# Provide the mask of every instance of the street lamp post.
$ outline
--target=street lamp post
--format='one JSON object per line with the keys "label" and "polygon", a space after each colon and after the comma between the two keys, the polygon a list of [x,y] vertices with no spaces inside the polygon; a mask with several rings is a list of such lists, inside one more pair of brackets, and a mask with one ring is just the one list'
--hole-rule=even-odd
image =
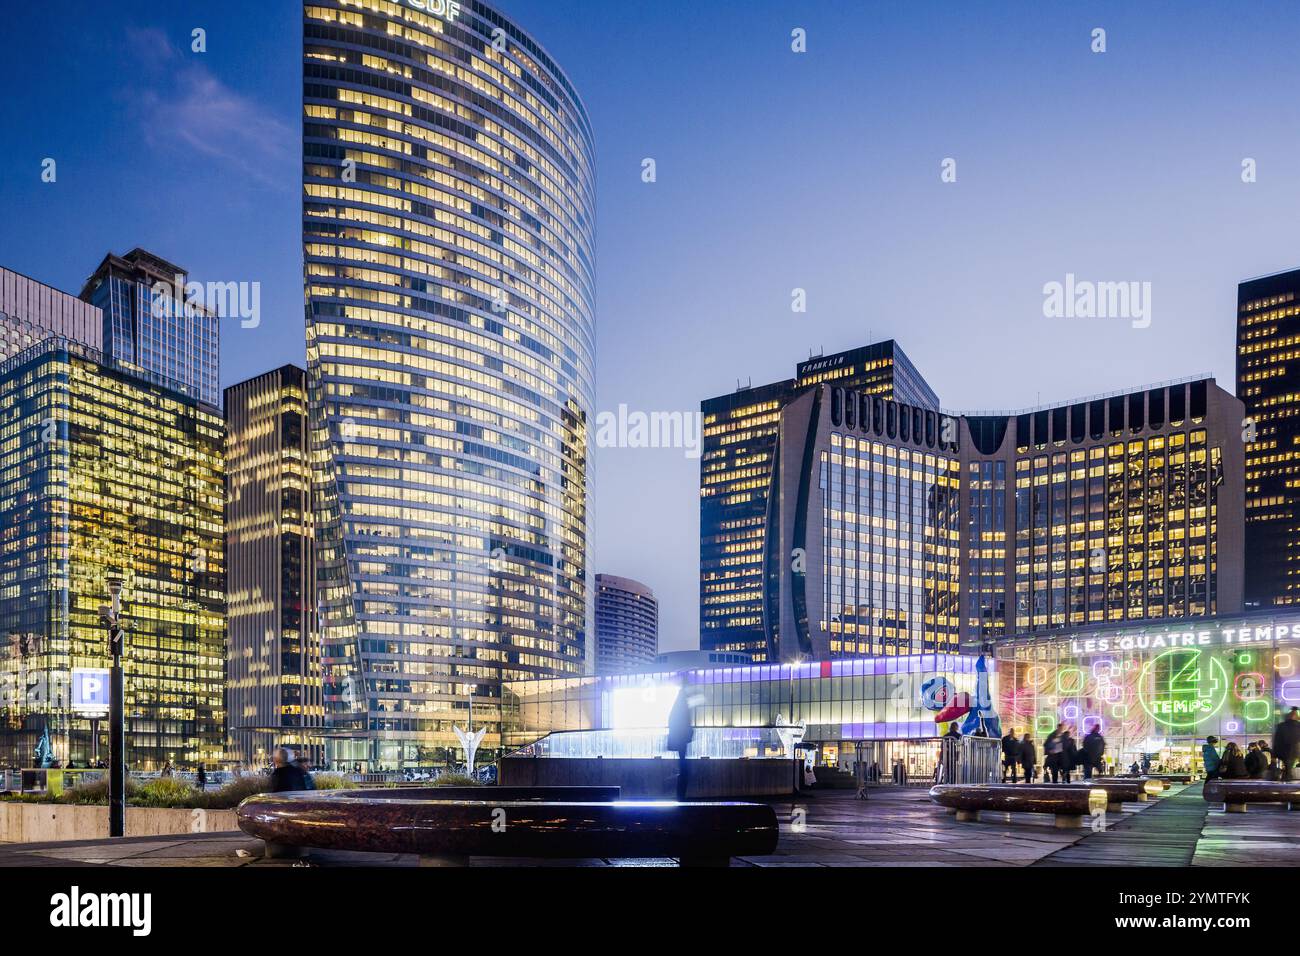
{"label": "street lamp post", "polygon": [[121,615],[121,599],[122,577],[110,574],[107,582],[112,605],[100,607],[100,620],[107,629],[112,657],[110,688],[109,741],[109,819],[110,837],[123,837],[125,829],[125,759],[124,736],[124,685],[122,660],[124,624]]}

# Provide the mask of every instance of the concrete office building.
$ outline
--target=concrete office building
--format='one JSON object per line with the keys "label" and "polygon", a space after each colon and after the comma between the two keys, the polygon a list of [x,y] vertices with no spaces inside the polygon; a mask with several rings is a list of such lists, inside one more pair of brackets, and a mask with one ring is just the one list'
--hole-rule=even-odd
{"label": "concrete office building", "polygon": [[1204,377],[1009,414],[954,416],[826,383],[801,395],[782,410],[765,559],[765,621],[769,660],[942,652],[1025,634],[1236,613],[1242,609],[1244,544],[1242,404]]}

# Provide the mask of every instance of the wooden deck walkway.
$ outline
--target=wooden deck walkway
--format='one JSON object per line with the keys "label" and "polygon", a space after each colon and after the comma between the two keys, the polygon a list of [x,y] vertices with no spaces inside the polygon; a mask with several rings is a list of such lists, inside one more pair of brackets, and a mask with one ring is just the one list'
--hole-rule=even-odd
{"label": "wooden deck walkway", "polygon": [[1210,809],[1202,796],[1202,785],[1197,783],[1170,794],[1140,813],[1108,819],[1105,829],[1090,833],[1076,843],[1038,860],[1034,866],[1187,866],[1192,864]]}

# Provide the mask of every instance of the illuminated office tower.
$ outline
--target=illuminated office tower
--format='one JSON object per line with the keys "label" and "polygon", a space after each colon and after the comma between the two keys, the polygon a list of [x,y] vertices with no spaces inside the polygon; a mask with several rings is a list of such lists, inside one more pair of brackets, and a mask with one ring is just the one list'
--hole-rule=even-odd
{"label": "illuminated office tower", "polygon": [[1246,446],[1246,601],[1248,609],[1300,604],[1300,483],[1300,364],[1297,360],[1295,344],[1300,336],[1300,269],[1250,280],[1239,284],[1238,295],[1236,380],[1238,397],[1245,405],[1244,437],[1254,437]]}
{"label": "illuminated office tower", "polygon": [[318,764],[323,760],[320,646],[314,603],[315,578],[312,527],[310,454],[307,423],[306,373],[291,364],[256,377],[225,390],[227,499],[226,506],[228,654],[227,701],[230,760],[263,766],[277,746],[286,745]]}
{"label": "illuminated office tower", "polygon": [[86,283],[79,297],[103,311],[102,351],[119,367],[182,387],[189,394],[210,405],[217,406],[221,400],[219,384],[219,327],[217,315],[190,300],[186,270],[138,247],[123,256],[107,255]]}
{"label": "illuminated office tower", "polygon": [[324,0],[304,5],[304,250],[324,692],[334,763],[386,768],[463,759],[454,727],[484,729],[483,758],[500,747],[501,680],[583,672],[587,637],[587,432],[593,404],[594,294],[594,184],[592,132],[584,108],[564,72],[532,37],[486,3],[400,3],[393,0]]}
{"label": "illuminated office tower", "polygon": [[595,673],[600,674],[625,673],[654,663],[658,652],[658,602],[650,588],[634,580],[607,574],[596,574],[595,579]]}
{"label": "illuminated office tower", "polygon": [[765,591],[772,585],[764,579],[763,555],[769,507],[768,490],[772,478],[780,412],[795,396],[824,381],[936,410],[938,398],[896,343],[891,340],[833,355],[813,358],[798,365],[795,378],[702,401],[704,441],[701,463],[701,503],[700,640],[702,649],[747,653],[763,661],[768,645],[764,625]]}
{"label": "illuminated office tower", "polygon": [[103,354],[60,338],[49,338],[0,364],[0,761],[30,766],[35,745],[47,728],[59,761],[107,759],[107,724],[95,728],[70,699],[74,670],[110,666],[107,636],[97,611],[108,600],[107,577],[120,573],[127,630],[124,650],[127,759],[133,769],[157,769],[167,762],[191,769],[201,761],[214,768],[223,757],[225,637],[223,426],[219,411],[170,388],[106,365]]}
{"label": "illuminated office tower", "polygon": [[1209,379],[1201,378],[1007,414],[951,415],[827,383],[802,394],[782,409],[764,562],[767,657],[785,660],[958,651],[959,647],[1041,632],[1235,614],[1242,610],[1243,490],[1242,404]]}
{"label": "illuminated office tower", "polygon": [[102,311],[76,297],[4,268],[0,268],[0,362],[51,336],[61,336],[99,350],[102,342]]}

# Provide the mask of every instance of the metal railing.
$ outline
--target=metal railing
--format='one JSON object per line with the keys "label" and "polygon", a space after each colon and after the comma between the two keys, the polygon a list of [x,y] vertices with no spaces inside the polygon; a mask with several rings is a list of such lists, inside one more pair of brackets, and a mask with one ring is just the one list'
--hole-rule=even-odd
{"label": "metal railing", "polygon": [[934,783],[959,783],[963,784],[996,783],[1001,780],[1001,741],[995,738],[966,736],[941,738],[939,759]]}

